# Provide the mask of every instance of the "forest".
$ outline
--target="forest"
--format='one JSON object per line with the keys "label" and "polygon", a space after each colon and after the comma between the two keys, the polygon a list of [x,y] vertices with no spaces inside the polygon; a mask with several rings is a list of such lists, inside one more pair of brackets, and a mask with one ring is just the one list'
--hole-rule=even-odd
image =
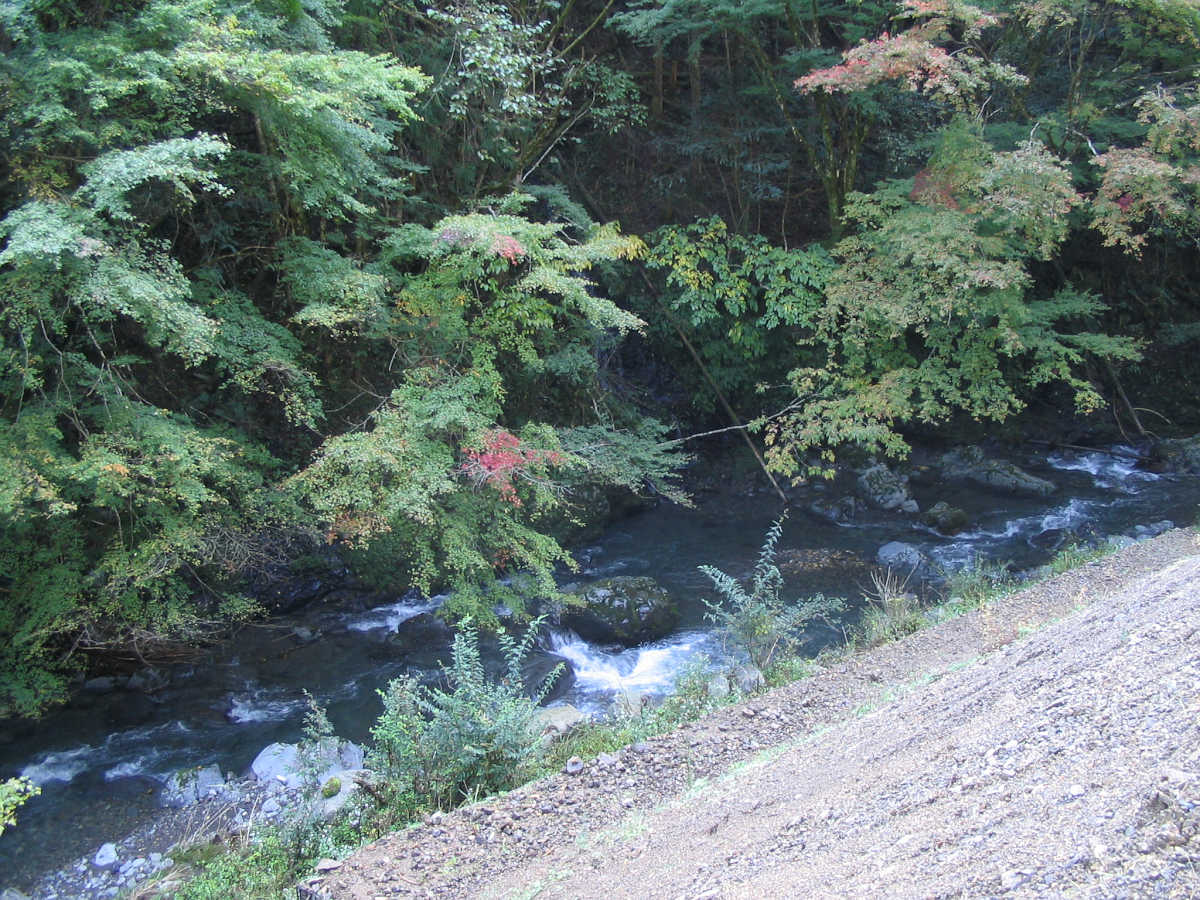
{"label": "forest", "polygon": [[1200,9],[1193,0],[748,0],[457,0],[3,0],[0,16],[0,715],[35,715],[66,698],[72,678],[94,666],[160,660],[263,612],[249,585],[294,560],[335,551],[363,578],[399,589],[454,590],[444,613],[488,625],[499,603],[519,613],[531,597],[553,596],[555,567],[570,565],[570,534],[605,498],[638,491],[680,501],[690,433],[743,423],[779,479],[821,477],[849,453],[903,457],[913,440],[976,431],[1055,438],[1067,432],[1129,438],[1192,433],[1200,427],[1200,253]]}

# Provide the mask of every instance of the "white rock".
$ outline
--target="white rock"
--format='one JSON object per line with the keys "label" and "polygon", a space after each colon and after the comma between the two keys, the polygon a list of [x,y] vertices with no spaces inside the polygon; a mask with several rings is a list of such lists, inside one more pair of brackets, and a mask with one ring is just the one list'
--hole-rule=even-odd
{"label": "white rock", "polygon": [[560,705],[537,710],[531,720],[531,731],[542,736],[547,743],[551,742],[565,734],[577,725],[588,720],[587,715],[571,705]]}
{"label": "white rock", "polygon": [[228,787],[219,767],[215,764],[200,768],[193,768],[178,771],[169,776],[159,799],[160,805],[171,808],[182,808],[193,804],[205,798],[224,794]]}
{"label": "white rock", "polygon": [[257,756],[251,764],[251,771],[260,782],[273,782],[280,781],[289,787],[299,787],[301,783],[298,760],[298,745],[293,743],[277,743],[266,746]]}
{"label": "white rock", "polygon": [[116,867],[118,860],[118,856],[115,844],[110,842],[102,845],[94,856],[91,864],[97,869],[108,871]]}

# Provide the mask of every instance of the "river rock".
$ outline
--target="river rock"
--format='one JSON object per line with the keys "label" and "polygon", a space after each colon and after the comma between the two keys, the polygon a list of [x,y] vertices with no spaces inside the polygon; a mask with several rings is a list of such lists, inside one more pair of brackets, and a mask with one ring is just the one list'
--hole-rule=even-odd
{"label": "river rock", "polygon": [[592,541],[603,535],[604,523],[615,518],[605,486],[590,482],[570,485],[567,491],[566,502],[555,509],[540,524],[544,531],[564,545],[576,545]]}
{"label": "river rock", "polygon": [[118,861],[118,857],[116,845],[110,842],[102,845],[95,854],[92,860],[92,866],[98,870],[107,871],[112,871],[117,867]]}
{"label": "river rock", "polygon": [[1160,440],[1153,448],[1153,466],[1156,470],[1181,473],[1200,474],[1200,434],[1188,438]]}
{"label": "river rock", "polygon": [[1048,553],[1057,551],[1069,543],[1075,540],[1076,534],[1070,530],[1059,528],[1053,528],[1044,530],[1027,538],[1028,544],[1035,549]]}
{"label": "river rock", "polygon": [[152,693],[161,690],[167,686],[168,679],[160,670],[150,667],[146,667],[135,672],[130,676],[125,686],[128,691],[140,691],[144,693]]}
{"label": "river rock", "polygon": [[644,710],[652,704],[654,698],[649,693],[632,687],[623,687],[617,691],[610,704],[609,709],[610,715],[615,718],[627,718],[640,716]]}
{"label": "river rock", "polygon": [[705,683],[706,694],[711,698],[720,700],[729,696],[731,692],[729,681],[729,676],[724,672],[719,672],[713,674]]}
{"label": "river rock", "polygon": [[900,510],[904,512],[915,513],[920,508],[910,494],[907,477],[894,472],[886,464],[876,463],[861,473],[858,479],[859,488],[868,501],[883,510]]}
{"label": "river rock", "polygon": [[398,625],[395,633],[390,640],[402,650],[415,650],[449,646],[453,639],[453,630],[442,617],[433,612],[422,612],[405,620]]}
{"label": "river rock", "polygon": [[943,477],[964,480],[1003,492],[1028,496],[1047,497],[1058,489],[1052,482],[1027,473],[1013,463],[988,458],[979,446],[970,446],[944,454],[940,461]]}
{"label": "river rock", "polygon": [[947,535],[954,535],[964,530],[968,524],[967,514],[961,509],[950,505],[944,501],[939,501],[929,508],[922,517],[922,521],[942,534]]}
{"label": "river rock", "polygon": [[818,518],[835,523],[848,523],[856,521],[861,517],[864,511],[864,505],[859,499],[853,496],[848,495],[836,498],[821,498],[812,502],[809,507],[809,511]]}
{"label": "river rock", "polygon": [[[522,664],[522,674],[527,691],[532,696],[537,697],[549,678],[554,677],[548,691],[542,699],[543,702],[552,702],[564,696],[575,683],[576,675],[574,669],[568,660],[555,654],[543,651],[536,651]],[[502,678],[507,676],[507,671],[498,671],[495,676]],[[498,664],[503,663],[503,659],[497,659]]]}
{"label": "river rock", "polygon": [[563,611],[562,622],[586,640],[598,643],[633,646],[663,638],[674,630],[680,619],[678,605],[666,590],[651,578],[619,576],[598,581],[577,590],[577,594],[582,600],[583,606],[570,606]]}
{"label": "river rock", "polygon": [[[258,781],[265,784],[276,785],[289,790],[300,788],[304,785],[305,766],[297,743],[276,743],[269,745],[260,752],[251,765],[251,772]],[[328,779],[345,771],[361,769],[365,757],[362,748],[350,742],[331,740],[325,741],[318,754],[316,762],[319,769],[316,780],[323,785]]]}
{"label": "river rock", "polygon": [[531,731],[542,736],[544,742],[550,743],[564,735],[574,727],[588,720],[588,716],[570,704],[543,708],[536,711],[531,721]]}
{"label": "river rock", "polygon": [[743,665],[737,667],[732,671],[731,676],[733,683],[741,694],[749,696],[764,689],[766,684],[763,673],[754,665]]}
{"label": "river rock", "polygon": [[926,565],[926,559],[918,548],[911,544],[897,541],[893,541],[884,545],[877,550],[876,558],[879,564],[884,567],[898,572],[907,573],[915,571]]}
{"label": "river rock", "polygon": [[343,770],[322,783],[321,802],[318,814],[324,821],[329,821],[338,815],[350,800],[362,790],[361,783],[371,778],[371,773],[364,769]]}
{"label": "river rock", "polygon": [[1160,535],[1170,530],[1175,527],[1174,521],[1165,519],[1157,522],[1146,525],[1138,525],[1133,528],[1133,537],[1138,540],[1142,540]]}
{"label": "river rock", "polygon": [[97,694],[105,694],[113,692],[121,683],[118,678],[111,676],[100,676],[86,680],[83,685],[84,690],[90,693]]}
{"label": "river rock", "polygon": [[277,742],[267,746],[257,755],[251,765],[251,772],[259,782],[265,783],[282,784],[287,787],[296,788],[300,786],[302,781],[299,774],[298,744]]}
{"label": "river rock", "polygon": [[182,808],[196,803],[203,799],[224,794],[227,790],[227,784],[218,766],[214,764],[200,768],[191,768],[178,771],[168,777],[159,798],[159,805],[170,808]]}
{"label": "river rock", "polygon": [[260,595],[272,612],[279,614],[294,612],[309,604],[326,596],[334,587],[324,577],[307,574],[301,574],[272,583],[261,590]]}

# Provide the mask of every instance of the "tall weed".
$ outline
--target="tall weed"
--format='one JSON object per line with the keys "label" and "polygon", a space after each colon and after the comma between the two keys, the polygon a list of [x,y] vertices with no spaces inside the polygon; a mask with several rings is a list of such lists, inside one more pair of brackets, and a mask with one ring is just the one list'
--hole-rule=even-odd
{"label": "tall weed", "polygon": [[785,602],[781,596],[783,581],[780,571],[773,563],[785,516],[780,517],[768,531],[747,591],[737,579],[712,566],[701,566],[699,570],[709,577],[721,597],[717,602],[701,597],[707,609],[705,617],[721,631],[727,643],[731,643],[762,671],[768,669],[777,654],[794,651],[804,627],[817,620],[827,621],[846,606],[843,600],[819,595],[792,603]]}

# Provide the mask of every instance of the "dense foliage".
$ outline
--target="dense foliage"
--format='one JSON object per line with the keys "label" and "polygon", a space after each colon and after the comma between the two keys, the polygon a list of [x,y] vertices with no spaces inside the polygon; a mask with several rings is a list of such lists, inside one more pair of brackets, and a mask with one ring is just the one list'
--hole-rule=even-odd
{"label": "dense foliage", "polygon": [[[604,394],[598,364],[605,347],[642,323],[595,291],[585,272],[600,261],[638,255],[642,243],[580,217],[561,219],[549,194],[535,217],[525,215],[530,193],[446,210],[413,192],[409,179],[430,168],[408,156],[418,96],[443,98],[442,88],[392,55],[345,47],[347,12],[337,5],[157,1],[89,7],[11,3],[3,9],[4,159],[0,263],[4,342],[0,357],[0,501],[4,603],[0,610],[0,711],[33,711],[64,695],[64,677],[90,653],[150,661],[255,611],[242,589],[246,577],[309,543],[370,546],[419,588],[457,584],[455,611],[488,614],[500,598],[520,610],[520,596],[499,573],[526,572],[544,594],[552,590],[549,572],[566,554],[539,521],[570,502],[573,484],[669,482],[672,466],[656,425]],[[541,101],[511,109],[512,129],[541,127]],[[410,202],[425,209],[424,221],[408,217]],[[461,77],[482,79],[477,58]],[[466,113],[450,101],[448,122]]]}
{"label": "dense foliage", "polygon": [[[498,601],[520,614],[531,595],[553,593],[552,569],[570,559],[559,538],[596,491],[651,489],[678,498],[669,429],[644,412],[703,430],[728,414],[759,421],[775,469],[800,476],[827,468],[841,446],[903,454],[912,429],[1008,418],[1030,406],[1143,434],[1150,416],[1180,429],[1200,419],[1195,393],[1176,388],[1200,378],[1196,193],[1200,155],[1200,13],[1190,0],[1005,0],[983,7],[952,0],[793,3],[789,0],[579,0],[564,4],[334,0],[8,0],[0,15],[0,643],[0,712],[34,712],[64,697],[69,678],[92,661],[153,662],[257,612],[246,579],[323,542],[335,546],[363,575],[425,590],[454,586],[447,614],[489,624]],[[645,240],[594,223],[619,217]]]}

